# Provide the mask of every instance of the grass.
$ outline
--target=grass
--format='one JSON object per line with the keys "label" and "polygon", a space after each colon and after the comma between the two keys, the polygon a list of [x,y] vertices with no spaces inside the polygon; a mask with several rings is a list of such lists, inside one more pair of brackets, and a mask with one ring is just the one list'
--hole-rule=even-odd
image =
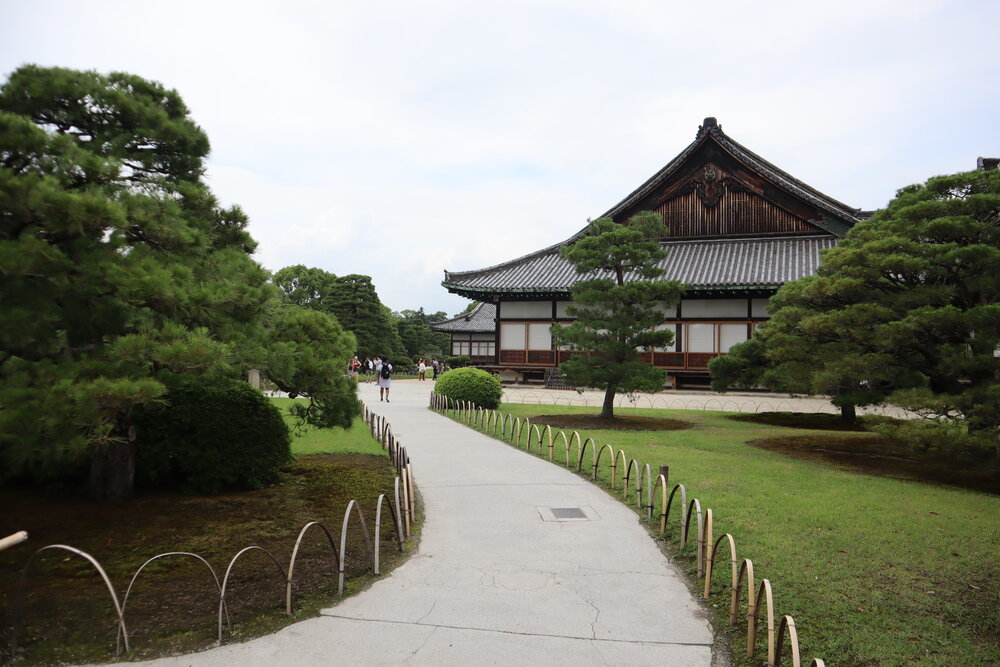
{"label": "grass", "polygon": [[[0,604],[10,611],[24,563],[34,550],[51,543],[69,544],[93,555],[106,569],[121,599],[135,570],[151,556],[168,551],[190,551],[207,558],[221,579],[231,558],[242,548],[253,544],[265,548],[286,568],[297,534],[306,521],[319,520],[332,532],[339,546],[339,531],[348,500],[357,499],[371,527],[378,494],[391,492],[394,472],[383,450],[359,419],[353,429],[306,430],[292,440],[296,461],[281,472],[281,483],[266,489],[209,496],[188,496],[170,493],[142,494],[129,503],[95,503],[72,497],[52,497],[30,488],[0,490],[0,534],[28,528],[30,542],[0,553]],[[115,641],[115,615],[99,577],[84,560],[61,551],[46,551],[34,562],[23,612],[19,659],[30,665],[113,660]],[[208,569],[193,559],[170,558],[154,562],[144,570],[128,602],[127,617],[134,659],[197,650],[214,644],[218,595]],[[289,623],[309,617],[337,601],[337,574],[329,546],[320,530],[312,530],[303,541],[295,567],[294,617],[284,615],[284,583],[276,566],[259,551],[248,552],[234,567],[227,597],[233,632],[227,643],[270,633]],[[373,580],[363,536],[353,520],[348,534],[346,595],[363,589]],[[382,572],[388,572],[401,560],[390,523],[384,520],[381,532]],[[11,631],[7,613],[0,620],[0,663]],[[282,408],[291,399],[273,399]]]}
{"label": "grass", "polygon": [[[727,532],[735,537],[739,559],[752,558],[758,578],[768,578],[773,586],[777,616],[790,613],[796,621],[803,658],[822,657],[830,665],[971,665],[1000,664],[1000,497],[949,487],[863,474],[828,462],[799,459],[748,444],[753,441],[790,436],[823,438],[828,432],[730,419],[725,413],[621,408],[621,414],[677,419],[692,423],[691,429],[676,431],[580,431],[582,438],[593,437],[600,444],[609,443],[656,470],[661,464],[670,465],[670,486],[680,482],[714,514],[716,537]],[[707,603],[716,615],[716,627],[731,641],[738,664],[756,664],[762,654],[759,647],[754,663],[744,662],[745,621],[735,631],[728,627],[729,567],[725,562],[714,577],[714,593]],[[594,409],[529,405],[504,405],[502,411],[522,418],[543,414],[592,413]],[[672,508],[666,547],[676,552],[679,511]],[[693,549],[689,547],[675,558],[694,575]],[[879,437],[869,433],[838,432],[836,437],[863,440]],[[601,461],[600,483],[609,484],[608,458]],[[555,451],[556,460],[562,462],[561,440]]]}

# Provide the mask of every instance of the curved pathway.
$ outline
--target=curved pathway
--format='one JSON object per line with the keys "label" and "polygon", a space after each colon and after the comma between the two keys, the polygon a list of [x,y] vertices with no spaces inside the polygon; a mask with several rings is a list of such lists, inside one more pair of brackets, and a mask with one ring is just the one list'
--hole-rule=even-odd
{"label": "curved pathway", "polygon": [[[270,636],[201,653],[153,661],[163,665],[364,665],[387,664],[438,665],[585,665],[602,664],[711,665],[713,636],[705,616],[673,566],[664,557],[632,511],[598,487],[568,471],[478,433],[426,409],[433,382],[394,381],[390,403],[379,403],[376,387],[363,384],[359,393],[373,411],[385,415],[413,461],[415,482],[426,512],[417,554],[366,591],[322,612],[320,616],[288,627]],[[576,508],[584,518],[557,520],[561,510]]]}

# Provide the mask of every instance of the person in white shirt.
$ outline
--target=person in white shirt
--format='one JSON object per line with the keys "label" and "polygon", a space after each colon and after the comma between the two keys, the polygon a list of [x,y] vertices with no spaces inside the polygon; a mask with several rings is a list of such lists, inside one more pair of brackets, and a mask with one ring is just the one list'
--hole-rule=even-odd
{"label": "person in white shirt", "polygon": [[393,369],[387,358],[381,360],[377,367],[378,384],[380,392],[380,401],[384,400],[389,403],[389,391],[391,387],[391,377]]}

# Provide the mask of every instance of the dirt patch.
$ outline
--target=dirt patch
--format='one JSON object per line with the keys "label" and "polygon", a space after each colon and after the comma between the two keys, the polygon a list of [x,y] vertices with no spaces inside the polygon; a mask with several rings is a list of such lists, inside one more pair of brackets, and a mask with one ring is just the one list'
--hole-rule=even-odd
{"label": "dirt patch", "polygon": [[862,421],[845,422],[839,415],[820,413],[766,412],[753,414],[734,414],[726,416],[729,420],[744,422],[803,429],[857,432],[862,432],[867,430]]}
{"label": "dirt patch", "polygon": [[[302,543],[294,569],[294,619],[284,616],[285,582],[280,568],[287,569],[298,532],[310,520],[320,521],[330,531],[338,548],[344,509],[351,499],[357,499],[371,531],[379,493],[391,493],[394,472],[384,455],[339,454],[303,456],[282,472],[279,485],[258,491],[202,496],[171,494],[143,495],[128,503],[97,503],[78,498],[52,498],[32,489],[0,489],[0,535],[27,529],[31,541],[0,553],[0,605],[11,611],[22,569],[32,553],[47,544],[68,544],[91,554],[103,565],[121,600],[135,571],[150,557],[169,551],[190,551],[208,560],[221,582],[231,558],[244,547],[256,545],[273,555],[280,567],[259,550],[246,552],[234,565],[227,587],[227,604],[235,641],[267,633],[337,601],[337,570],[330,544],[321,529],[310,529]],[[21,615],[18,656],[30,665],[108,660],[114,656],[116,620],[110,599],[97,574],[85,560],[66,551],[43,551],[32,566]],[[218,591],[208,567],[192,558],[168,557],[153,562],[143,570],[128,599],[126,614],[133,659],[208,648],[215,640]],[[372,578],[364,536],[352,516],[345,559],[348,591],[363,588]],[[391,524],[383,511],[382,542],[383,572],[390,570],[398,554]],[[10,637],[9,614],[0,618],[0,636]]]}
{"label": "dirt patch", "polygon": [[942,484],[995,494],[1000,493],[1000,469],[995,460],[984,459],[980,461],[962,460],[937,454],[915,452],[907,446],[885,437],[872,434],[846,434],[839,434],[777,437],[749,442],[754,446],[802,459],[819,461],[864,474],[915,481]]}
{"label": "dirt patch", "polygon": [[694,426],[689,422],[678,420],[661,418],[637,416],[618,416],[611,418],[603,418],[598,415],[588,414],[562,414],[560,415],[537,415],[529,417],[530,422],[541,426],[548,425],[554,428],[585,430],[660,431],[668,431],[688,429]]}

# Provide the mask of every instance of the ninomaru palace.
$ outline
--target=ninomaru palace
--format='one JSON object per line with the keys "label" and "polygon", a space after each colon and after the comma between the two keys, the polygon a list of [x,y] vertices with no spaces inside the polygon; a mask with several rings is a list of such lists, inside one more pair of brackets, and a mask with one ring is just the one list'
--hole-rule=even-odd
{"label": "ninomaru palace", "polygon": [[[662,279],[681,281],[684,291],[679,306],[666,312],[661,328],[674,331],[674,343],[670,347],[648,351],[640,357],[667,371],[672,387],[708,384],[708,361],[750,337],[757,326],[768,319],[767,302],[782,284],[816,273],[822,250],[834,247],[849,229],[867,215],[813,189],[728,137],[714,118],[705,118],[694,141],[675,158],[602,216],[622,223],[643,210],[661,214],[665,224],[662,246],[670,254],[659,264],[666,272]],[[555,377],[555,367],[572,353],[554,347],[549,328],[553,323],[572,321],[566,312],[572,284],[579,278],[573,266],[559,255],[560,247],[574,242],[586,232],[582,230],[565,241],[492,267],[469,271],[445,272],[443,286],[451,292],[483,303],[470,313],[435,325],[435,329],[452,333],[452,353],[469,355],[475,365],[499,372],[504,381],[543,382]]]}

